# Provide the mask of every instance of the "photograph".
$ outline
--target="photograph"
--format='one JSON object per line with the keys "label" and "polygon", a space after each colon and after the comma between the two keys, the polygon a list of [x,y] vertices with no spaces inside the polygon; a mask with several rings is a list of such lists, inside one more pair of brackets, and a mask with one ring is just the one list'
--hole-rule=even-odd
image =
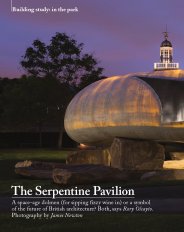
{"label": "photograph", "polygon": [[1,27],[0,48],[0,232],[92,232],[96,231],[113,232],[184,232],[183,222],[184,210],[184,32],[183,28],[184,16],[183,12],[184,1],[179,0],[50,0],[0,0],[0,23]]}

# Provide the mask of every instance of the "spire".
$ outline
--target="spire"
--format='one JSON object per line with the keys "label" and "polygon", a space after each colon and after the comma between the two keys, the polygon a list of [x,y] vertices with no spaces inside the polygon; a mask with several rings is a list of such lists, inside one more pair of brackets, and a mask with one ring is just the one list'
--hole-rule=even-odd
{"label": "spire", "polygon": [[167,31],[163,32],[165,40],[169,39],[168,38],[168,37],[167,24],[166,25],[166,30]]}

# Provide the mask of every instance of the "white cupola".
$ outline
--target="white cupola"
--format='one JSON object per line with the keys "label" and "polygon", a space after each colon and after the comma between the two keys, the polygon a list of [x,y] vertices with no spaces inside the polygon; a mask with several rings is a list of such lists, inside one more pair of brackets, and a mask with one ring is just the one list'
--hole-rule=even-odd
{"label": "white cupola", "polygon": [[161,43],[160,48],[160,62],[158,63],[154,63],[154,70],[158,70],[171,69],[179,69],[179,63],[174,63],[173,60],[173,48],[171,43],[168,39],[168,33],[166,29],[166,32],[162,33],[164,34],[164,41]]}

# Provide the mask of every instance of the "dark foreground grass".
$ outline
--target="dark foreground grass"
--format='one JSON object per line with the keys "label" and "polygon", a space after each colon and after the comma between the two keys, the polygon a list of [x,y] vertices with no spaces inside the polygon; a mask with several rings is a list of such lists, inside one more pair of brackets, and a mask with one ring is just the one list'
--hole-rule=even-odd
{"label": "dark foreground grass", "polygon": [[64,161],[66,158],[67,154],[69,151],[54,150],[44,149],[20,149],[16,150],[0,150],[0,161],[5,160],[46,160],[55,160]]}
{"label": "dark foreground grass", "polygon": [[22,185],[26,188],[33,188],[38,185],[41,185],[46,188],[52,188],[54,184],[50,182],[52,181],[42,180],[34,180],[23,178],[15,174],[14,168],[16,163],[20,161],[29,160],[37,160],[48,161],[61,162],[65,162],[67,154],[68,151],[51,150],[41,149],[31,149],[23,150],[19,149],[21,150],[0,150],[0,195],[11,193],[11,190],[10,186],[13,185]]}
{"label": "dark foreground grass", "polygon": [[102,214],[89,214],[80,219],[78,218],[63,218],[55,220],[38,219],[34,220],[18,219],[12,219],[10,215],[6,214],[0,215],[0,232],[30,232],[34,231],[39,232],[74,232],[92,232],[96,231],[107,232],[118,232],[122,231],[127,232],[184,232],[183,221],[183,215],[172,215],[174,214],[167,215],[161,214],[163,215],[153,214],[148,215],[142,214],[137,215],[135,214]]}

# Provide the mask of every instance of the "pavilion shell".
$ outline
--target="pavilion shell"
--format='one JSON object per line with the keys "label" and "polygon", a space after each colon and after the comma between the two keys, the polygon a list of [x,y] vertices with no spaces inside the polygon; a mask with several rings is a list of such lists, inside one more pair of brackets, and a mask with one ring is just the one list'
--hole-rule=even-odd
{"label": "pavilion shell", "polygon": [[162,102],[163,96],[160,97],[155,86],[162,87],[158,85],[163,85],[164,77],[163,73],[160,73],[162,76],[156,84],[151,84],[145,80],[159,79],[154,73],[139,73],[120,76],[115,76],[98,81],[88,86],[78,93],[72,100],[68,106],[66,111],[64,124],[67,134],[76,142],[88,145],[102,145],[112,143],[114,137],[120,137],[138,139],[146,139],[164,141],[184,141],[184,124],[182,120],[178,121],[177,117],[173,117],[173,111],[172,114],[172,118],[176,118],[176,120],[164,120],[168,114],[168,102]]}

